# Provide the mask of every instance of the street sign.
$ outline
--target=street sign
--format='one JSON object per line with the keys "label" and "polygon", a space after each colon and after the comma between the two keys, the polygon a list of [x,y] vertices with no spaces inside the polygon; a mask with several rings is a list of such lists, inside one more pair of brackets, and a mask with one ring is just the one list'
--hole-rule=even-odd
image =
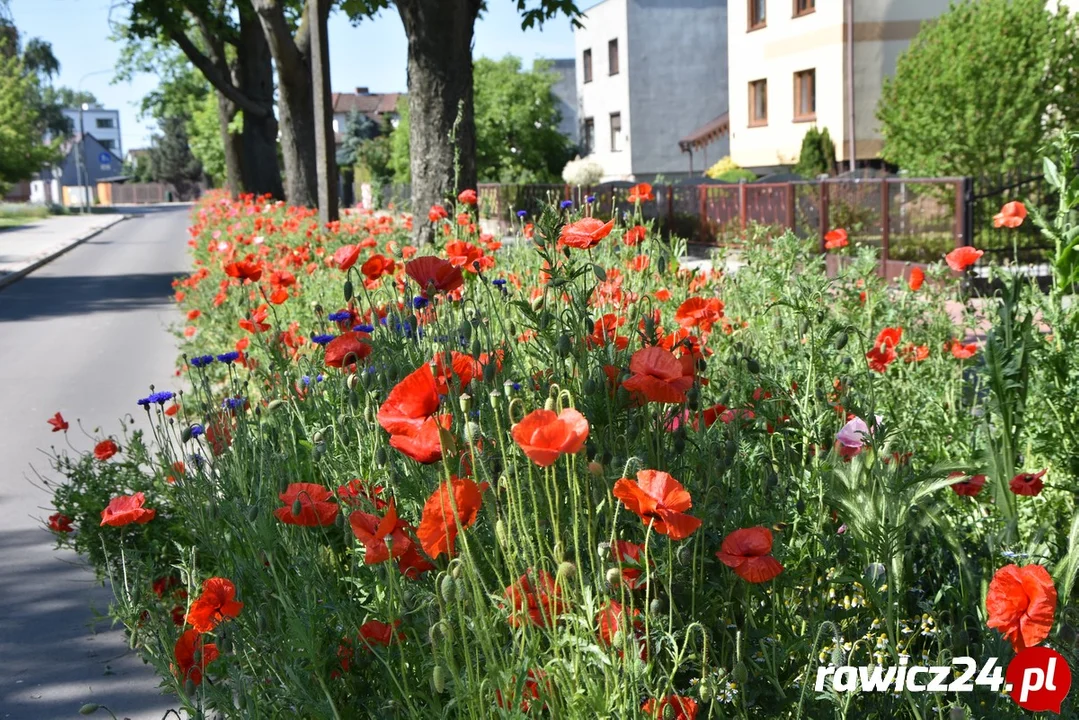
{"label": "street sign", "polygon": [[98,157],[99,164],[108,166],[111,165],[112,157],[111,153],[105,151],[98,154],[100,155]]}

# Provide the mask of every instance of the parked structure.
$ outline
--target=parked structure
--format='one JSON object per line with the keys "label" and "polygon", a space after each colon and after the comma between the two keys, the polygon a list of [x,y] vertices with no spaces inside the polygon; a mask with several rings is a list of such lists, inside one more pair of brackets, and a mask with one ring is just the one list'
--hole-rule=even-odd
{"label": "parked structure", "polygon": [[[730,54],[739,60],[730,66],[730,142],[732,158],[738,165],[765,172],[796,163],[806,129],[813,124],[828,130],[836,145],[837,161],[850,163],[852,138],[856,160],[864,164],[876,160],[883,144],[875,114],[884,79],[894,74],[898,57],[909,45],[923,23],[947,11],[950,0],[752,0],[737,0],[731,4],[728,29]],[[855,5],[853,16],[847,13]]]}
{"label": "parked structure", "polygon": [[[604,168],[604,180],[649,180],[660,174],[671,177],[688,175],[689,159],[678,142],[726,113],[728,104],[727,0],[605,0],[587,9],[575,34],[578,136],[582,152]],[[727,154],[725,136],[713,136],[715,159]]]}
{"label": "parked structure", "polygon": [[354,93],[333,93],[332,97],[333,113],[332,123],[336,144],[340,145],[349,114],[354,110],[366,115],[380,125],[387,117],[395,128],[398,120],[397,107],[399,98],[406,96],[402,93],[371,93],[367,87],[356,87]]}
{"label": "parked structure", "polygon": [[82,119],[82,125],[80,129],[80,108],[66,108],[62,111],[65,117],[71,122],[72,134],[76,136],[81,133],[92,135],[101,146],[118,157],[123,157],[120,124],[120,111],[94,107],[90,107],[81,111]]}

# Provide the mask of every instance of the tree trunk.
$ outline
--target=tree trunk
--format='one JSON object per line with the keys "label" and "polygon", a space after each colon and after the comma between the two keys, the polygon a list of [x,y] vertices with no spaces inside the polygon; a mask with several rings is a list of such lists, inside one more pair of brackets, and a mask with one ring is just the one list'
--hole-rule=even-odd
{"label": "tree trunk", "polygon": [[236,106],[219,92],[215,92],[217,98],[219,127],[222,139],[226,169],[225,183],[229,193],[233,198],[243,192],[242,161],[241,155],[242,151],[240,135],[230,132],[229,126],[237,111]]}
{"label": "tree trunk", "polygon": [[[476,150],[473,93],[472,43],[474,26],[482,0],[396,0],[408,40],[408,78],[412,196],[416,242],[422,244],[433,240],[434,226],[427,220],[427,209],[464,189],[475,188],[477,175],[475,161]],[[459,152],[459,175],[455,170],[455,150]],[[450,139],[457,123],[455,145]]]}
{"label": "tree trunk", "polygon": [[338,220],[338,182],[333,124],[333,106],[330,76],[328,37],[328,19],[331,0],[310,0],[308,6],[311,43],[310,55],[312,72],[311,81],[313,92],[313,108],[316,152],[319,218],[322,223]]}
{"label": "tree trunk", "polygon": [[307,22],[308,13],[304,11],[304,20],[293,39],[280,0],[253,0],[252,4],[257,12],[277,70],[279,101],[281,147],[285,168],[285,194],[288,201],[295,205],[313,207],[317,205],[316,153],[314,128],[313,97],[309,56],[309,26]]}
{"label": "tree trunk", "polygon": [[276,198],[285,198],[278,156],[278,123],[272,111],[274,99],[274,83],[272,57],[259,20],[252,13],[240,12],[240,46],[237,53],[237,73],[242,91],[255,102],[272,110],[261,118],[246,111],[243,115],[242,142],[243,185],[246,191],[257,195],[268,194]]}

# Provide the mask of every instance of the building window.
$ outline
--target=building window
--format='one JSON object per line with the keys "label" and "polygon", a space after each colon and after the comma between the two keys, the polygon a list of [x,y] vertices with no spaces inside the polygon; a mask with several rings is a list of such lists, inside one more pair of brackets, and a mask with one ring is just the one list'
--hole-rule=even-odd
{"label": "building window", "polygon": [[812,13],[815,11],[815,0],[794,0],[794,17],[798,17]]}
{"label": "building window", "polygon": [[749,83],[749,126],[751,127],[767,125],[767,80],[761,79]]}
{"label": "building window", "polygon": [[106,150],[112,151],[114,147],[114,142],[110,139],[101,139],[103,140],[98,140],[99,144]]}
{"label": "building window", "polygon": [[582,136],[582,149],[584,154],[587,155],[593,151],[594,147],[594,134],[595,130],[593,118],[585,118],[583,125]]}
{"label": "building window", "polygon": [[592,52],[590,48],[583,51],[583,58],[582,62],[583,68],[583,83],[590,83],[592,80]]}
{"label": "building window", "polygon": [[112,118],[95,118],[95,124],[96,128],[101,129],[110,129],[114,127],[114,122]]}
{"label": "building window", "polygon": [[610,116],[610,146],[611,152],[621,152],[621,117],[620,113],[612,113]]}
{"label": "building window", "polygon": [[750,31],[765,27],[766,23],[766,0],[748,0],[748,31]]}
{"label": "building window", "polygon": [[816,100],[815,95],[815,70],[806,70],[794,73],[794,121],[809,121],[815,119]]}
{"label": "building window", "polygon": [[619,72],[618,39],[609,40],[608,47],[609,75],[617,75]]}

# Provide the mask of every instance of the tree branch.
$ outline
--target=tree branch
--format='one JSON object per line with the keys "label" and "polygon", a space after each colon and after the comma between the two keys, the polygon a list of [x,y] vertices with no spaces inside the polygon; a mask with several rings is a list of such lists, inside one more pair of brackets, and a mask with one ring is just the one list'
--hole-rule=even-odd
{"label": "tree branch", "polygon": [[253,101],[237,89],[229,77],[223,74],[214,63],[199,50],[187,35],[183,32],[171,28],[167,31],[169,37],[181,50],[190,61],[221,94],[238,105],[244,112],[260,119],[264,118],[271,114],[271,110]]}
{"label": "tree branch", "polygon": [[[295,72],[297,68],[302,68],[306,56],[305,52],[309,41],[307,23],[307,12],[303,13],[303,19],[294,39],[287,22],[282,5],[276,0],[251,0],[263,26],[271,52],[278,67],[278,72]],[[302,40],[304,50],[297,46]]]}

